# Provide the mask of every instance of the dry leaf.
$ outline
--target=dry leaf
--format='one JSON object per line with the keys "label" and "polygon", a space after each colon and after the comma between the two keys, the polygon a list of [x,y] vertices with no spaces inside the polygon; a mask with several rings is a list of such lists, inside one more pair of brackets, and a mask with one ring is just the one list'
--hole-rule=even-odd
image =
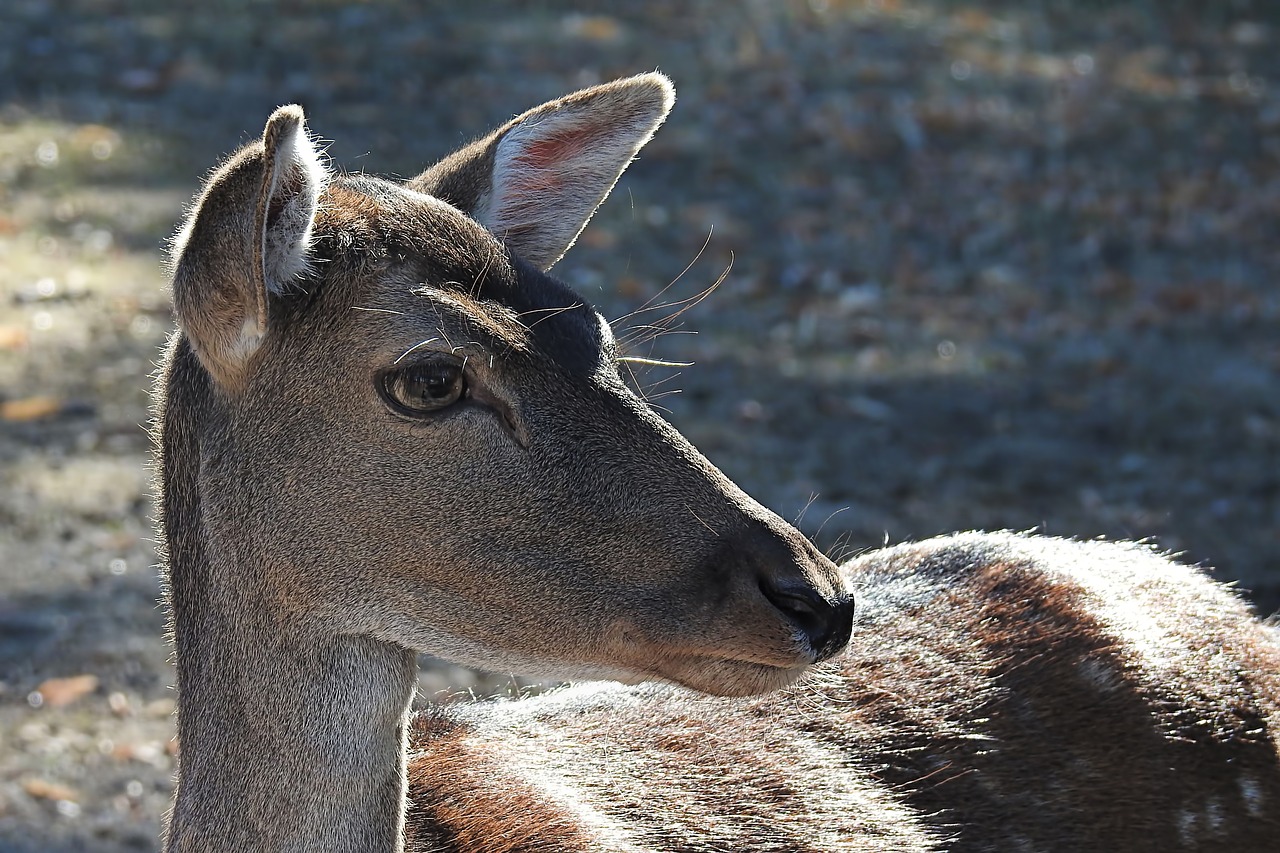
{"label": "dry leaf", "polygon": [[54,801],[68,801],[75,802],[79,796],[76,791],[64,785],[39,779],[28,779],[23,782],[23,787],[27,794],[36,798]]}
{"label": "dry leaf", "polygon": [[13,325],[0,326],[0,350],[16,350],[25,346],[28,341],[28,334],[25,327]]}
{"label": "dry leaf", "polygon": [[49,707],[58,708],[68,705],[82,698],[96,689],[99,681],[97,676],[88,674],[65,678],[49,679],[39,685],[36,690],[44,697],[44,704]]}
{"label": "dry leaf", "polygon": [[6,401],[0,404],[0,419],[12,422],[24,422],[37,420],[57,414],[62,409],[62,401],[55,397],[43,396],[25,398]]}

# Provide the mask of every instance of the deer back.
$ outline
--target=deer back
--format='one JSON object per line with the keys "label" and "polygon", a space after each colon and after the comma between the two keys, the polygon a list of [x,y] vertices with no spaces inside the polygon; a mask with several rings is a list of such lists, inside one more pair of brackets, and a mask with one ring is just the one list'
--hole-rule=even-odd
{"label": "deer back", "polygon": [[[434,835],[429,850],[647,850],[752,851],[947,850],[1266,850],[1280,837],[1280,639],[1226,588],[1141,546],[991,534],[968,534],[868,553],[842,568],[860,596],[860,612],[849,650],[778,695],[735,701],[695,696],[674,688],[594,688],[515,703],[430,711],[416,720],[410,766],[411,802]],[[507,847],[488,846],[478,838],[516,839]]]}

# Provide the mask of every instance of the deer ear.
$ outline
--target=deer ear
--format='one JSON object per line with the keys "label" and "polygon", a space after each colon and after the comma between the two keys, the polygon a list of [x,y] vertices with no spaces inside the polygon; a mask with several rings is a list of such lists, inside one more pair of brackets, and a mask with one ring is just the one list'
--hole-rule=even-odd
{"label": "deer ear", "polygon": [[262,138],[231,157],[210,179],[174,243],[173,297],[178,321],[204,366],[220,384],[234,386],[240,382],[247,364],[269,327],[269,295],[284,293],[308,268],[311,233],[320,193],[328,176],[320,161],[320,155],[307,132],[301,107],[291,105],[279,108],[268,121]]}
{"label": "deer ear", "polygon": [[487,137],[451,155],[410,182],[411,188],[436,196],[466,212],[505,242],[512,252],[546,271],[567,251],[640,148],[649,141],[674,104],[674,90],[667,77],[652,72],[586,89],[528,111]]}

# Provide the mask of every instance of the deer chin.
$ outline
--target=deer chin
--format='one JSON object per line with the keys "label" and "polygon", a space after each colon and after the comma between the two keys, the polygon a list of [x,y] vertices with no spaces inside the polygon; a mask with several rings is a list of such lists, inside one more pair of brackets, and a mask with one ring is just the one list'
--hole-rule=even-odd
{"label": "deer chin", "polygon": [[586,664],[574,666],[537,665],[525,660],[516,669],[526,675],[545,679],[578,682],[612,681],[627,685],[657,682],[667,683],[708,695],[726,697],[749,697],[773,692],[788,687],[809,671],[811,664],[798,664],[789,668],[749,661],[701,656],[693,658],[670,658],[657,665],[634,668],[605,667]]}
{"label": "deer chin", "polygon": [[651,681],[666,682],[705,694],[728,697],[745,697],[777,691],[790,685],[803,676],[816,661],[809,655],[779,656],[782,660],[763,660],[759,657],[720,652],[716,653],[679,647],[633,646],[625,652],[613,649],[610,660],[621,660],[629,672],[622,676],[616,671],[606,677],[629,684]]}
{"label": "deer chin", "polygon": [[[677,681],[652,667],[611,660],[608,664],[580,657],[575,653],[557,654],[527,650],[517,651],[476,638],[445,632],[435,628],[427,630],[419,626],[399,625],[396,631],[377,630],[373,635],[380,639],[461,665],[492,672],[508,672],[524,677],[550,681],[581,682],[612,681],[632,685],[650,681]],[[703,692],[720,693],[717,689]]]}
{"label": "deer chin", "polygon": [[789,686],[801,678],[819,659],[796,638],[777,647],[770,647],[752,638],[714,643],[706,641],[677,643],[655,640],[626,618],[612,624],[607,658],[636,672],[631,678],[610,677],[626,682],[657,681],[672,683],[698,692],[725,697],[743,697],[773,692]]}
{"label": "deer chin", "polygon": [[691,661],[674,661],[653,673],[656,677],[692,690],[712,695],[728,697],[746,697],[773,692],[788,687],[810,670],[810,664],[781,667],[749,661],[708,657]]}
{"label": "deer chin", "polygon": [[527,677],[566,681],[614,681],[631,685],[647,682],[665,682],[710,695],[729,697],[744,697],[772,692],[789,686],[807,672],[815,661],[811,655],[798,652],[792,655],[778,654],[778,661],[763,661],[757,656],[710,653],[685,647],[663,647],[638,643],[632,638],[620,647],[612,647],[606,663],[503,650],[483,643],[434,631],[430,642],[419,636],[407,644],[457,663],[494,671],[514,672]]}

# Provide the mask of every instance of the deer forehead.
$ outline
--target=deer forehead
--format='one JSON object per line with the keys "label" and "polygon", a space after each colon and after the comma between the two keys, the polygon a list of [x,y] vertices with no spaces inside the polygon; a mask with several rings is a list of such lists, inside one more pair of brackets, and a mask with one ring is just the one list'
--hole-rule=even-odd
{"label": "deer forehead", "polygon": [[616,346],[609,323],[584,299],[560,281],[512,255],[489,231],[446,202],[391,182],[363,177],[336,180],[326,191],[316,230],[323,257],[324,289],[337,295],[329,301],[331,311],[375,314],[384,333],[377,336],[383,347],[397,359],[412,349],[457,350],[467,348],[502,357],[520,353],[541,361],[550,361],[576,375],[587,376],[614,369]]}

